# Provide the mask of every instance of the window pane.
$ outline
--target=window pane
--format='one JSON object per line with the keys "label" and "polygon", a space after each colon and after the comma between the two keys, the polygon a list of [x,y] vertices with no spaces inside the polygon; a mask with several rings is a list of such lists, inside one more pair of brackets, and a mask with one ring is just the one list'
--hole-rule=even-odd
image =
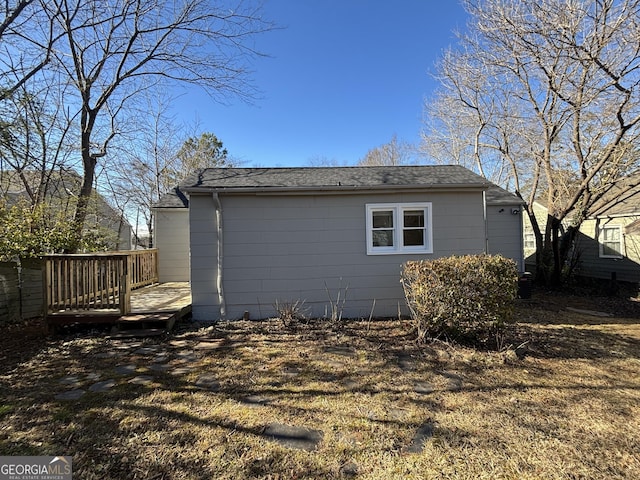
{"label": "window pane", "polygon": [[393,211],[373,211],[373,228],[393,228]]}
{"label": "window pane", "polygon": [[411,227],[424,227],[424,210],[418,210],[414,211],[404,211],[404,227],[408,228]]}
{"label": "window pane", "polygon": [[605,228],[603,232],[603,239],[605,242],[612,241],[616,242],[619,241],[619,236],[620,230],[617,228]]}
{"label": "window pane", "polygon": [[404,230],[403,234],[404,246],[424,246],[424,229],[411,229],[409,230]]}
{"label": "window pane", "polygon": [[607,256],[621,256],[622,247],[621,240],[621,229],[617,227],[614,228],[610,227],[605,227],[602,231],[602,255]]}
{"label": "window pane", "polygon": [[604,242],[603,245],[603,254],[606,255],[620,255],[621,253],[621,246],[619,242]]}
{"label": "window pane", "polygon": [[373,246],[376,247],[393,246],[393,230],[376,230],[372,232]]}
{"label": "window pane", "polygon": [[603,246],[603,255],[608,256],[618,256],[621,254],[620,250],[620,244],[618,243],[604,243]]}
{"label": "window pane", "polygon": [[535,239],[534,235],[529,233],[525,233],[524,236],[524,248],[531,249],[535,248]]}

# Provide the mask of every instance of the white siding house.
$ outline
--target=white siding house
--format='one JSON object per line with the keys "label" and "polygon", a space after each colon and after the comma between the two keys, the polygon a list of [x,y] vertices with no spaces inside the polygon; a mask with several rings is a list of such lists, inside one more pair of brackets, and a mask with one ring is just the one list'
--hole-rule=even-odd
{"label": "white siding house", "polygon": [[189,219],[189,201],[179,188],[175,188],[164,196],[153,206],[154,218],[154,232],[155,246],[158,250],[158,271],[160,283],[171,282],[188,282],[190,277]]}

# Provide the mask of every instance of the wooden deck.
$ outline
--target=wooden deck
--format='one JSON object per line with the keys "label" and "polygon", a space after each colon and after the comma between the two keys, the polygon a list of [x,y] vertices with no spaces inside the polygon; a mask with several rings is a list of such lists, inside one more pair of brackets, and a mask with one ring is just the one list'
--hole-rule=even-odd
{"label": "wooden deck", "polygon": [[94,311],[67,310],[59,313],[52,313],[47,316],[47,323],[53,327],[62,325],[96,323],[103,324],[113,324],[119,331],[132,330],[158,330],[167,331],[172,329],[175,322],[188,315],[191,311],[191,297],[190,284],[186,282],[171,282],[167,283],[156,284],[135,290],[131,292],[131,310],[129,314],[123,316],[118,309]]}

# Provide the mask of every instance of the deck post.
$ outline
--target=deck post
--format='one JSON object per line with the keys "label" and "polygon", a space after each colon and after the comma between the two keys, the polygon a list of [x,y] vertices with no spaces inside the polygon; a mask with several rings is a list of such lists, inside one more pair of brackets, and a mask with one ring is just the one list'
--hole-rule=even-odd
{"label": "deck post", "polygon": [[120,285],[121,289],[120,296],[120,312],[122,316],[130,314],[131,308],[131,279],[130,262],[129,257],[122,257],[122,274],[120,280]]}

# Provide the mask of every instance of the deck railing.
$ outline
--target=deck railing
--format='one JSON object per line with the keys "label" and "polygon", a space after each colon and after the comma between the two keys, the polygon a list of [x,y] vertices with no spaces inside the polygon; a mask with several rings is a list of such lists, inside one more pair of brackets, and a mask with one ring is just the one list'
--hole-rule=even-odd
{"label": "deck railing", "polygon": [[44,256],[44,286],[46,301],[46,314],[70,311],[117,311],[123,316],[131,311],[131,290],[158,282],[157,265],[157,249],[146,250],[90,254],[50,255]]}
{"label": "deck railing", "polygon": [[158,282],[158,249],[149,249],[147,250],[140,250],[127,252],[129,266],[128,270],[131,278],[131,288],[132,290],[156,283]]}

